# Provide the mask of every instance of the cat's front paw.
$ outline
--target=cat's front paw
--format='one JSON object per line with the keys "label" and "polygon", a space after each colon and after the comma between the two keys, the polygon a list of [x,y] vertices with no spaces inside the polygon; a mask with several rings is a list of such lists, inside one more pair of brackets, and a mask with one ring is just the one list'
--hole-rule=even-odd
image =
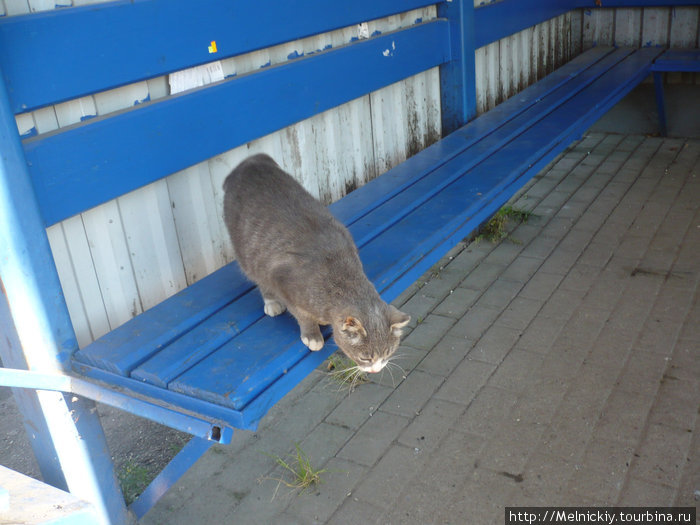
{"label": "cat's front paw", "polygon": [[310,336],[302,335],[301,338],[302,342],[312,351],[316,351],[321,350],[324,345],[324,339],[319,335],[317,336],[314,335]]}
{"label": "cat's front paw", "polygon": [[283,313],[286,309],[284,305],[278,301],[269,299],[264,299],[264,310],[265,314],[271,317],[277,316]]}

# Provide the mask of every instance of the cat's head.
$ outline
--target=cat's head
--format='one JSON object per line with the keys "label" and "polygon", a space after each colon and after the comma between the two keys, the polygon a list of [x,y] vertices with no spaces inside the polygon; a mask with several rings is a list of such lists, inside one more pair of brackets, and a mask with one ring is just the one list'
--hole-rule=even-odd
{"label": "cat's head", "polygon": [[333,323],[334,339],[339,348],[350,358],[355,362],[362,371],[374,373],[379,372],[387,363],[398,347],[402,333],[402,328],[410,322],[410,316],[387,304],[383,304],[361,315],[355,312],[343,315]]}

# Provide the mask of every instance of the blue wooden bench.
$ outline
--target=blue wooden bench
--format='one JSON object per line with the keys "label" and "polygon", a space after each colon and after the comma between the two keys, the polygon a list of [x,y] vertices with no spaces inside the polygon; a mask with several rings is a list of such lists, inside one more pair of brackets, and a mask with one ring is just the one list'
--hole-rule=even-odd
{"label": "blue wooden bench", "polygon": [[[25,293],[30,307],[49,312],[43,327],[48,333],[45,353],[58,363],[52,368],[13,366],[18,350],[4,352],[0,385],[64,392],[107,403],[196,436],[131,507],[140,517],[213,442],[229,443],[234,428],[255,429],[266,412],[336,349],[330,340],[321,352],[310,352],[299,341],[296,325],[291,317],[265,318],[260,297],[233,262],[79,350],[70,329],[44,230],[47,226],[258,137],[432,67],[442,66],[444,138],[330,206],[332,211],[352,232],[368,275],[386,301],[391,301],[460,241],[499,209],[516,191],[649,74],[652,63],[662,50],[593,48],[489,112],[464,125],[474,111],[473,94],[464,83],[471,73],[461,26],[475,23],[461,1],[441,4],[440,18],[271,67],[175,97],[149,103],[22,141],[17,135],[14,114],[205,62],[211,58],[201,43],[216,39],[220,56],[232,55],[429,4],[418,0],[356,0],[342,13],[322,2],[307,2],[318,16],[302,19],[283,3],[268,11],[241,2],[234,16],[226,2],[213,2],[210,16],[192,19],[185,35],[177,27],[182,1],[120,2],[0,20],[0,107],[3,165],[0,189],[0,233],[13,241],[0,251],[0,272],[18,335],[31,330],[12,308]],[[239,22],[266,11],[264,33]],[[228,42],[222,35],[238,33],[250,37]],[[130,38],[119,38],[109,27],[128,32]],[[22,40],[22,47],[4,44]]]}
{"label": "blue wooden bench", "polygon": [[665,52],[653,62],[652,69],[654,81],[660,133],[663,137],[667,135],[667,126],[666,107],[664,87],[663,83],[664,73],[673,72],[700,72],[700,49],[672,49]]}

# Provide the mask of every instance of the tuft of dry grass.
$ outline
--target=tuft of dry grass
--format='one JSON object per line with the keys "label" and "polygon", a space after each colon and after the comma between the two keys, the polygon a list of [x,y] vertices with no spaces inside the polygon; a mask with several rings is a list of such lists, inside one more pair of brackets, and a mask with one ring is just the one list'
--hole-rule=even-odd
{"label": "tuft of dry grass", "polygon": [[267,455],[273,458],[277,464],[293,476],[291,482],[281,478],[268,478],[279,482],[273,496],[273,500],[282,484],[302,494],[311,487],[322,483],[321,476],[328,469],[316,469],[312,466],[308,455],[303,451],[298,443],[295,443],[295,451],[286,459],[279,456],[265,453]]}
{"label": "tuft of dry grass", "polygon": [[328,374],[335,382],[339,384],[339,390],[346,389],[351,392],[355,389],[357,385],[368,382],[369,380],[367,373],[361,370],[353,361],[340,351],[329,356],[327,366]]}

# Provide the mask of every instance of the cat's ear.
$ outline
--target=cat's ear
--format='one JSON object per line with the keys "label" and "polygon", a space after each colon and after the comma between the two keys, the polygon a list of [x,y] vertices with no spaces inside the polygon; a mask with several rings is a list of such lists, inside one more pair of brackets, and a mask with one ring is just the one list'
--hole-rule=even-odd
{"label": "cat's ear", "polygon": [[366,337],[367,333],[359,319],[355,317],[351,316],[347,316],[344,321],[341,329],[344,334],[353,342],[358,341],[362,337]]}
{"label": "cat's ear", "polygon": [[402,333],[402,328],[407,325],[410,321],[410,315],[407,314],[400,311],[392,305],[389,305],[390,314],[389,317],[392,332],[395,337],[400,337]]}

